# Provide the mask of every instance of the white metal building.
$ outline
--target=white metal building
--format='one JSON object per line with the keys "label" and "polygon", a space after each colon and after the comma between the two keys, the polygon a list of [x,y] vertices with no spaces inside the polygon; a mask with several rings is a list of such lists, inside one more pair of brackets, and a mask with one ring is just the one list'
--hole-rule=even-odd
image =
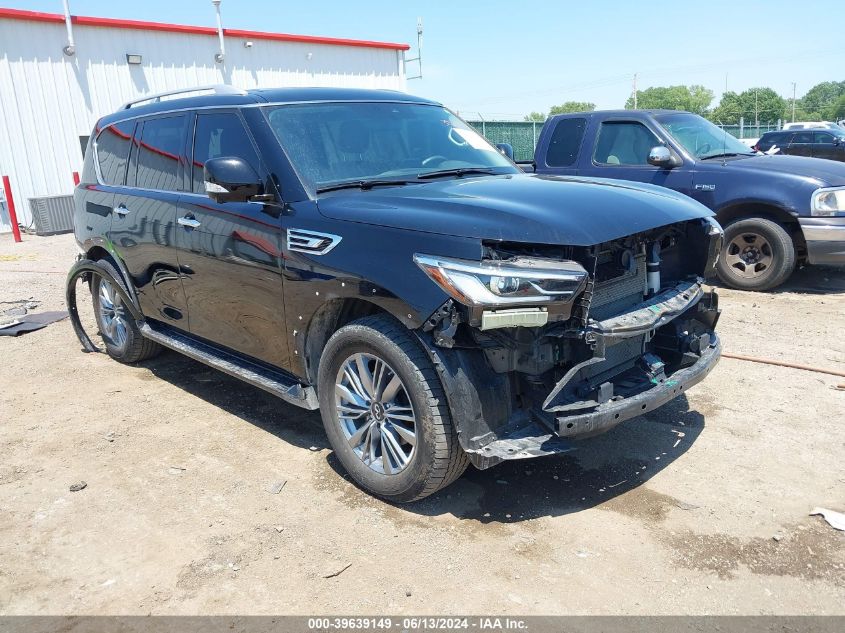
{"label": "white metal building", "polygon": [[[173,89],[224,83],[247,89],[257,87],[318,86],[405,89],[404,51],[409,47],[403,44],[248,31],[79,16],[72,16],[68,29],[64,15],[0,8],[0,175],[9,175],[20,224],[31,224],[30,198],[72,193],[74,172],[81,171],[84,146],[96,120],[132,98]],[[5,209],[0,207],[0,233],[11,229]]]}

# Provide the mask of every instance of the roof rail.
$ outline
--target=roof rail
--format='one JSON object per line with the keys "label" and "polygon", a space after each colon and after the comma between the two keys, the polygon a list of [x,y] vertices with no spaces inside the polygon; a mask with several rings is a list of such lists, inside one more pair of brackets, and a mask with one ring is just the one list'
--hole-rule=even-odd
{"label": "roof rail", "polygon": [[137,104],[149,101],[156,103],[160,102],[163,97],[188,93],[208,91],[212,91],[216,94],[227,95],[247,95],[246,91],[230,85],[222,84],[203,86],[173,90],[150,95],[137,99],[129,101],[121,105],[120,110],[129,109]]}

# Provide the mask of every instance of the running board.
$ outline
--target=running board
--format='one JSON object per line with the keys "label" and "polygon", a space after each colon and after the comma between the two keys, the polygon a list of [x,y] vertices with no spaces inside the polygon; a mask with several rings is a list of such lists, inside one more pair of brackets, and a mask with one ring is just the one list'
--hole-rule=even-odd
{"label": "running board", "polygon": [[316,393],[313,387],[302,385],[290,376],[280,371],[275,371],[180,332],[159,326],[153,327],[148,323],[143,323],[140,328],[143,336],[157,343],[264,390],[288,402],[310,410],[319,409],[319,404]]}

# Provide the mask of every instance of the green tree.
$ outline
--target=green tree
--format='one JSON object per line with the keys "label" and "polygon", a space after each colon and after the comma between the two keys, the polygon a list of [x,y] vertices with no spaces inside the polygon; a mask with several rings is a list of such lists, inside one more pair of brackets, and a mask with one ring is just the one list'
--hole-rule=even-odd
{"label": "green tree", "polygon": [[801,108],[806,114],[807,120],[829,119],[834,118],[834,113],[840,96],[845,95],[845,81],[826,81],[818,84],[812,87],[799,101]]}
{"label": "green tree", "polygon": [[595,104],[590,102],[567,101],[560,105],[554,106],[550,109],[549,116],[560,114],[591,111],[595,110]]}
{"label": "green tree", "polygon": [[546,115],[540,112],[532,112],[524,117],[524,121],[529,122],[543,122],[547,119]]}
{"label": "green tree", "polygon": [[845,120],[845,93],[839,97],[834,105],[830,109],[830,114],[829,119],[835,121]]}
{"label": "green tree", "polygon": [[710,116],[712,120],[722,124],[733,125],[738,124],[742,116],[746,125],[752,125],[756,121],[769,124],[774,123],[779,119],[784,119],[787,108],[787,101],[770,88],[760,87],[747,89],[740,94],[730,91],[723,94],[719,104],[714,110]]}
{"label": "green tree", "polygon": [[[702,115],[707,114],[714,95],[712,91],[700,85],[677,85],[665,87],[652,87],[642,91],[637,91],[637,107],[641,109],[660,109],[683,110]],[[626,102],[625,109],[634,109],[634,99],[632,95]]]}

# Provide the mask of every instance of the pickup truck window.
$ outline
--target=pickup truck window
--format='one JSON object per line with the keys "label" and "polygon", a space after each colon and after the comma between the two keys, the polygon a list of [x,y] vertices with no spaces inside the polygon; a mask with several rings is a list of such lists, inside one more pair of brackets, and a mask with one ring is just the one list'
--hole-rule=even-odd
{"label": "pickup truck window", "polygon": [[756,153],[733,136],[700,116],[688,113],[659,114],[655,117],[676,142],[683,146],[690,154],[699,159],[705,159],[726,156],[744,155],[749,156]]}
{"label": "pickup truck window", "polygon": [[648,165],[648,156],[651,149],[660,143],[659,139],[645,126],[639,122],[627,121],[609,121],[601,124],[594,154],[594,161],[601,164],[612,165]]}
{"label": "pickup truck window", "polygon": [[442,107],[422,104],[371,102],[328,102],[270,107],[265,110],[270,125],[305,185],[313,190],[330,185],[344,182],[393,179],[406,181],[420,175],[447,170],[462,170],[481,169],[497,174],[521,172],[481,136],[457,117]]}
{"label": "pickup truck window", "polygon": [[586,127],[586,118],[568,118],[559,120],[552,135],[547,152],[547,165],[555,167],[570,167],[576,162]]}

